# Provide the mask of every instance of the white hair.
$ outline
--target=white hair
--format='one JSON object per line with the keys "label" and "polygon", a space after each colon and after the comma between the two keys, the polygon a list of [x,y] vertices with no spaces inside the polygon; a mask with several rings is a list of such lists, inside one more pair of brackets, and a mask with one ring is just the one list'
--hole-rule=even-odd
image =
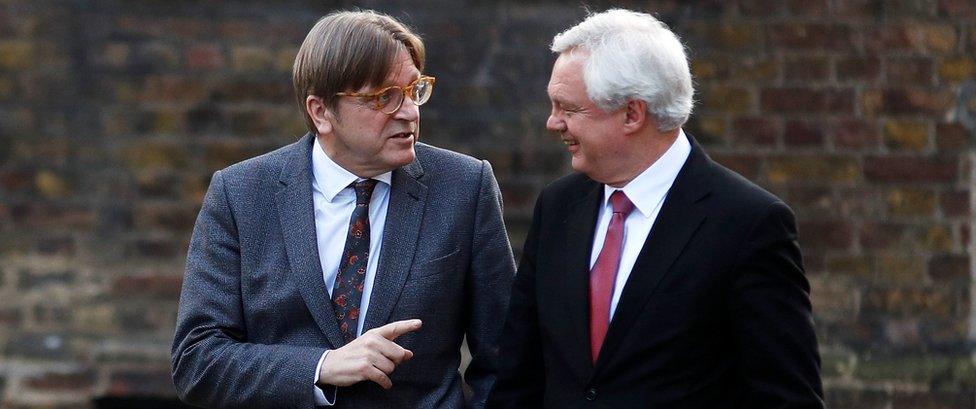
{"label": "white hair", "polygon": [[628,100],[637,99],[647,102],[647,110],[657,121],[659,131],[668,131],[678,128],[688,120],[693,104],[693,88],[690,70],[684,48],[677,36],[663,23],[649,14],[620,9],[612,9],[604,12],[590,15],[581,23],[555,36],[551,48],[552,52],[572,54],[577,48],[590,52],[584,67],[584,81],[589,99],[602,109],[609,111],[622,107]]}

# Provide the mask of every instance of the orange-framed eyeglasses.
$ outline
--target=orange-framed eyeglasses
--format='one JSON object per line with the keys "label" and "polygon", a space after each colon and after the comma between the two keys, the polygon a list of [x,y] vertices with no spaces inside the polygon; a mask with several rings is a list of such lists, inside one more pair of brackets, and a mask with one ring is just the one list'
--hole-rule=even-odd
{"label": "orange-framed eyeglasses", "polygon": [[369,108],[380,111],[386,114],[391,115],[399,110],[404,100],[404,95],[408,95],[415,105],[419,106],[427,102],[431,95],[436,79],[431,76],[422,76],[406,86],[393,85],[372,93],[339,92],[334,95],[341,96],[358,97],[363,99]]}

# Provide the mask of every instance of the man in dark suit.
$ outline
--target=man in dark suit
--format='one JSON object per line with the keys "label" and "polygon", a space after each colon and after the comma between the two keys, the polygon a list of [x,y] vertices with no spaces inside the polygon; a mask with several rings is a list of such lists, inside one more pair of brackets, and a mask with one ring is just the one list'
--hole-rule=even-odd
{"label": "man in dark suit", "polygon": [[612,10],[594,15],[554,38],[552,49],[558,54],[547,90],[553,106],[546,127],[559,134],[571,154],[575,173],[553,182],[539,196],[515,281],[501,344],[498,382],[489,400],[489,407],[508,408],[815,408],[823,408],[819,360],[811,310],[792,211],[778,198],[709,159],[692,137],[679,129],[691,112],[693,88],[683,45],[667,27],[649,14]]}
{"label": "man in dark suit", "polygon": [[[204,200],[190,245],[172,353],[173,378],[181,399],[193,404],[214,407],[308,408],[318,406],[390,408],[483,406],[493,383],[499,331],[515,266],[502,220],[501,197],[489,163],[419,143],[419,106],[429,99],[435,79],[422,74],[426,54],[421,39],[392,18],[372,12],[342,12],[326,16],[313,27],[297,54],[293,75],[295,90],[311,132],[295,143],[215,172]],[[464,377],[474,394],[467,402],[462,391],[459,349],[465,336],[473,358]]]}

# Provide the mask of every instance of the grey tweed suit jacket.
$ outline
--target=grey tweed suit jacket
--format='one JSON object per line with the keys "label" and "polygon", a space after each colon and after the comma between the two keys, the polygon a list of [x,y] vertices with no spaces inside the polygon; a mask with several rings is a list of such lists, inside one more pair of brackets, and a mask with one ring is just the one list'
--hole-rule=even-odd
{"label": "grey tweed suit jacket", "polygon": [[[189,250],[172,352],[172,374],[180,398],[189,403],[209,407],[313,408],[313,383],[318,359],[325,350],[343,346],[322,273],[316,243],[311,185],[312,134],[295,143],[215,172],[194,228]],[[416,144],[417,160],[393,171],[386,226],[364,331],[397,320],[417,318],[424,320],[421,330],[396,339],[400,345],[415,352],[413,359],[399,366],[392,374],[393,389],[385,390],[369,381],[338,389],[336,408],[482,407],[494,381],[497,346],[515,263],[503,223],[499,190],[488,162],[423,144]],[[460,347],[465,334],[473,357],[464,378],[474,391],[472,399],[465,401],[459,371]]]}

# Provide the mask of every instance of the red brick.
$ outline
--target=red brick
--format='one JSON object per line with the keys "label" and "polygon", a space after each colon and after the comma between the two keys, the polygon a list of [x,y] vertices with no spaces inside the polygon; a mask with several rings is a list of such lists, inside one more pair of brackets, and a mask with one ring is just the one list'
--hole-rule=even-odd
{"label": "red brick", "polygon": [[228,102],[271,101],[292,101],[294,97],[291,85],[289,81],[269,81],[238,77],[234,77],[215,83],[213,93],[221,96],[222,100]]}
{"label": "red brick", "polygon": [[792,0],[787,2],[787,6],[789,14],[797,16],[802,16],[819,18],[825,16],[829,8],[827,0]]}
{"label": "red brick", "polygon": [[735,83],[751,83],[758,84],[774,82],[779,80],[780,76],[780,64],[777,58],[770,56],[742,55],[729,64],[733,68],[730,77]]}
{"label": "red brick", "polygon": [[803,215],[804,218],[815,218],[838,217],[838,206],[833,194],[833,189],[829,187],[817,186],[796,186],[789,188],[788,193],[783,199],[787,201],[797,214]]}
{"label": "red brick", "polygon": [[971,211],[970,198],[970,192],[965,190],[954,191],[943,191],[940,197],[940,206],[945,217],[954,217],[969,216]]}
{"label": "red brick", "polygon": [[899,0],[887,0],[885,4],[886,17],[891,18],[907,18],[918,19],[928,17],[934,17],[936,13],[935,1]]}
{"label": "red brick", "polygon": [[920,51],[924,50],[924,38],[913,26],[902,24],[889,24],[866,28],[863,33],[864,50],[871,52],[890,51]]}
{"label": "red brick", "polygon": [[93,371],[89,370],[83,370],[71,372],[50,372],[35,376],[30,377],[25,380],[26,386],[31,389],[49,391],[85,390],[93,386],[95,382],[95,375]]}
{"label": "red brick", "polygon": [[893,183],[950,183],[957,180],[958,163],[950,158],[909,156],[901,157],[890,156],[886,157],[875,156],[864,158],[864,173],[867,179],[872,182]]}
{"label": "red brick", "polygon": [[829,79],[830,75],[830,65],[829,60],[825,57],[802,57],[787,59],[784,64],[784,80],[789,81],[824,81]]}
{"label": "red brick", "polygon": [[952,91],[941,89],[909,88],[894,88],[883,91],[883,105],[882,112],[890,114],[905,114],[916,115],[920,114],[938,116],[946,113],[952,108],[953,102]]}
{"label": "red brick", "polygon": [[9,193],[28,193],[33,191],[36,172],[34,169],[26,168],[18,168],[20,169],[0,170],[0,189]]}
{"label": "red brick", "polygon": [[176,242],[176,240],[157,237],[133,239],[127,246],[125,250],[125,256],[133,258],[144,258],[161,260],[166,259],[172,259],[177,257],[187,248]]}
{"label": "red brick", "polygon": [[755,155],[749,154],[727,154],[715,153],[710,156],[717,162],[742,175],[748,179],[753,180],[757,180],[762,162],[761,158]]}
{"label": "red brick", "polygon": [[189,206],[181,204],[175,204],[148,203],[136,205],[135,219],[137,223],[136,227],[140,229],[153,230],[167,230],[179,235],[185,234],[189,234],[194,224],[196,218],[197,212],[196,206]]}
{"label": "red brick", "polygon": [[939,283],[961,284],[964,283],[968,284],[970,277],[970,259],[968,255],[960,254],[947,254],[932,257],[928,263],[928,275],[935,281]]}
{"label": "red brick", "polygon": [[823,24],[809,24],[796,23],[783,25],[773,25],[767,28],[767,37],[770,44],[778,48],[789,48],[801,50],[805,49],[848,50],[853,48],[854,42],[851,30],[847,26]]}
{"label": "red brick", "polygon": [[143,369],[122,369],[112,372],[109,377],[107,396],[172,396],[173,391],[171,372],[167,369],[162,369],[147,368]]}
{"label": "red brick", "polygon": [[938,10],[941,17],[948,17],[956,19],[963,18],[972,19],[976,18],[976,4],[971,0],[938,0]]}
{"label": "red brick", "polygon": [[744,17],[752,17],[767,18],[771,16],[776,16],[783,15],[786,11],[786,2],[775,0],[742,0],[737,2],[739,11]]}
{"label": "red brick", "polygon": [[818,124],[810,122],[794,121],[788,121],[784,133],[784,143],[788,146],[822,146],[824,142],[824,134],[823,130]]}
{"label": "red brick", "polygon": [[139,101],[146,103],[171,102],[183,104],[190,104],[203,102],[214,95],[212,82],[201,78],[194,78],[173,74],[161,74],[147,77],[139,94]]}
{"label": "red brick", "polygon": [[803,249],[826,250],[846,250],[850,248],[853,242],[852,232],[853,230],[851,226],[847,221],[837,220],[813,220],[803,221],[801,220],[798,224],[799,241]]}
{"label": "red brick", "polygon": [[836,0],[831,14],[835,17],[847,19],[870,20],[880,20],[884,15],[884,0]]}
{"label": "red brick", "polygon": [[970,141],[970,132],[958,123],[947,124],[941,123],[936,126],[936,135],[935,137],[937,149],[948,153],[957,153],[969,147]]}
{"label": "red brick", "polygon": [[976,26],[970,27],[968,31],[966,36],[968,39],[968,44],[966,44],[966,52],[970,55],[976,52]]}
{"label": "red brick", "polygon": [[720,23],[708,20],[703,20],[696,22],[690,22],[686,28],[695,38],[703,41],[702,47],[708,48],[713,47],[722,51],[732,51],[755,50],[762,46],[762,33],[759,26],[755,24],[726,22]]}
{"label": "red brick", "polygon": [[91,229],[95,224],[96,217],[94,211],[87,206],[62,203],[42,203],[36,201],[28,204],[19,204],[11,207],[10,212],[14,220],[23,227],[43,229],[50,229],[55,228],[83,230]]}
{"label": "red brick", "polygon": [[831,128],[834,146],[840,148],[875,148],[879,146],[881,140],[876,125],[872,122],[855,119],[838,120]]}
{"label": "red brick", "polygon": [[0,308],[0,325],[6,328],[11,328],[15,329],[20,327],[23,321],[23,314],[20,309],[8,307],[3,307],[5,308]]}
{"label": "red brick", "polygon": [[816,113],[853,113],[854,108],[854,91],[850,89],[822,89],[800,88],[765,88],[761,94],[761,108],[764,112],[779,113],[797,113],[801,112]]}
{"label": "red brick", "polygon": [[[714,115],[702,114],[704,115],[693,115],[683,128],[694,135],[701,144],[708,146],[726,146],[729,144],[728,137],[726,116],[722,114]],[[481,157],[475,154],[474,157]]]}
{"label": "red brick", "polygon": [[124,276],[116,278],[112,281],[112,291],[116,296],[127,297],[175,298],[173,297],[179,297],[182,283],[182,276],[178,275],[164,274],[153,274],[155,275],[135,276]]}
{"label": "red brick", "polygon": [[[869,389],[862,386],[837,385],[830,387],[824,389],[825,399],[828,408],[847,408],[870,409],[890,409],[890,391]],[[825,364],[824,369],[825,372],[829,370]]]}
{"label": "red brick", "polygon": [[913,218],[929,218],[933,216],[936,209],[937,195],[933,190],[921,188],[896,188],[889,191],[887,197],[887,208],[889,218],[906,217]]}
{"label": "red brick", "polygon": [[891,318],[921,316],[948,316],[956,310],[952,294],[948,291],[929,288],[873,288],[865,291],[863,299],[862,310],[865,314],[876,314]]}
{"label": "red brick", "polygon": [[932,58],[928,57],[902,57],[900,58],[889,58],[885,60],[886,72],[886,80],[890,84],[932,85],[934,77],[934,62]]}
{"label": "red brick", "polygon": [[722,56],[698,56],[690,58],[690,67],[693,77],[699,82],[713,80],[721,80],[729,78],[732,66],[729,58]]}
{"label": "red brick", "polygon": [[959,33],[953,24],[927,24],[919,27],[918,29],[924,37],[924,42],[927,52],[938,54],[949,54],[955,51],[957,47],[959,39]]}
{"label": "red brick", "polygon": [[35,249],[39,254],[46,255],[74,256],[76,249],[76,240],[69,235],[56,235],[43,237],[38,239],[35,245]]}
{"label": "red brick", "polygon": [[973,393],[970,391],[935,391],[917,392],[894,390],[892,398],[893,408],[930,409],[955,408],[970,408],[976,406]]}
{"label": "red brick", "polygon": [[215,44],[197,44],[187,49],[185,58],[190,69],[209,70],[215,70],[223,67],[225,63],[225,58],[219,45]]}
{"label": "red brick", "polygon": [[886,249],[895,245],[901,238],[907,234],[908,230],[903,224],[874,222],[870,222],[862,224],[858,231],[860,245],[866,249]]}
{"label": "red brick", "polygon": [[732,125],[733,137],[737,145],[775,146],[781,132],[781,125],[778,120],[764,117],[745,117],[734,120]]}

